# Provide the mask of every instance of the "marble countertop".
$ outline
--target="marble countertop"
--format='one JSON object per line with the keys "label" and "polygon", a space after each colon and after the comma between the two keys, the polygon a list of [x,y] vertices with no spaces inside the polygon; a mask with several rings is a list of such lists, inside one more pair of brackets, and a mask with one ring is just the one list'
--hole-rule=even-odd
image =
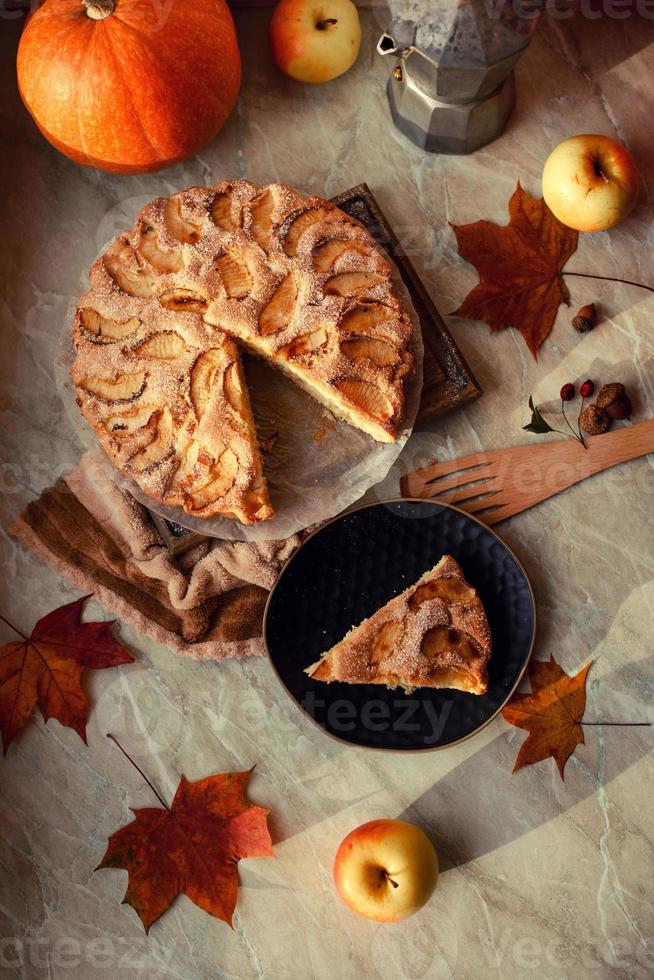
{"label": "marble countertop", "polygon": [[[0,764],[1,913],[0,976],[160,980],[353,978],[647,978],[654,974],[652,766],[652,728],[591,727],[560,781],[552,760],[510,774],[523,733],[497,719],[479,735],[443,752],[404,757],[359,751],[326,738],[289,702],[265,659],[216,664],[188,662],[122,628],[137,661],[124,669],[89,673],[87,688],[94,703],[86,747],[72,730],[34,718]],[[238,11],[245,80],[239,104],[221,136],[193,159],[154,176],[114,177],[78,167],[47,146],[22,108],[15,87],[13,59],[21,18],[5,20],[1,37],[3,205],[1,406],[2,610],[22,627],[76,594],[61,578],[13,540],[6,529],[26,502],[74,464],[80,455],[54,386],[53,359],[68,303],[100,245],[130,222],[139,204],[156,195],[238,174],[259,182],[281,179],[309,193],[331,196],[364,179],[370,185],[443,313],[456,307],[476,279],[474,270],[458,258],[450,224],[486,217],[503,223],[516,180],[538,195],[543,161],[560,138],[579,132],[602,132],[624,140],[637,158],[645,188],[637,211],[614,232],[584,237],[570,268],[652,282],[654,151],[651,130],[654,47],[651,20],[575,18],[543,22],[518,68],[518,106],[502,138],[468,158],[426,155],[391,127],[384,90],[387,66],[373,53],[383,14],[365,11],[363,53],[352,72],[325,87],[301,87],[275,73],[265,43],[266,11]],[[654,681],[651,647],[654,606],[654,524],[652,458],[644,458],[595,478],[502,525],[499,532],[527,567],[538,602],[537,657],[553,656],[572,674],[592,657],[586,717],[590,720],[650,721]],[[182,897],[146,937],[133,909],[120,905],[128,878],[122,870],[93,874],[111,833],[130,819],[129,808],[155,804],[148,787],[104,736],[121,731],[136,760],[169,798],[182,772],[190,779],[258,763],[250,796],[270,808],[276,858],[244,861],[233,932]],[[516,332],[493,337],[484,325],[450,319],[450,327],[485,392],[479,401],[415,437],[406,450],[408,463],[523,442],[527,399],[552,400],[564,381],[587,377],[627,383],[639,418],[651,417],[654,406],[654,299],[643,290],[588,280],[570,280],[573,309],[595,300],[603,323],[583,338],[570,327],[571,311],[563,308],[536,364]],[[337,901],[331,882],[331,865],[338,842],[356,824],[380,816],[403,816],[424,826],[438,845],[444,869],[432,900],[419,914],[390,928],[356,918]]]}

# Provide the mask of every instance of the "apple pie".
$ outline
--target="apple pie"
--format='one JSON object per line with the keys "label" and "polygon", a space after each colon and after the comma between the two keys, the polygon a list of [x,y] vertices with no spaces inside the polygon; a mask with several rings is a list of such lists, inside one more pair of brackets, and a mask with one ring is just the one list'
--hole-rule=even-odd
{"label": "apple pie", "polygon": [[133,228],[114,241],[90,269],[91,288],[80,300],[72,328],[76,357],[71,371],[79,406],[114,465],[134,480],[153,499],[198,517],[231,516],[248,525],[273,516],[239,353],[244,349],[267,360],[337,415],[378,441],[395,441],[404,411],[404,381],[413,368],[410,321],[393,290],[390,267],[368,232],[334,206],[319,198],[306,198],[285,185],[273,184],[260,188],[242,179],[207,188],[196,187],[151,202],[140,213]]}
{"label": "apple pie", "polygon": [[468,584],[458,562],[446,554],[436,566],[422,576],[420,580],[349,632],[345,637],[305,671],[311,677],[325,682],[338,681],[360,684],[382,684],[391,689],[400,687],[408,691],[421,687],[452,688],[474,694],[485,694],[488,686],[487,666],[492,652],[491,635],[484,609],[475,589]]}

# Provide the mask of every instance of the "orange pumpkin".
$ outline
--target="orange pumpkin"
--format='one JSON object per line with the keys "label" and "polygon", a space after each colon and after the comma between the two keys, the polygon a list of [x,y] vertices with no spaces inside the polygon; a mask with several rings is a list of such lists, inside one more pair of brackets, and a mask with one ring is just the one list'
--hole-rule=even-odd
{"label": "orange pumpkin", "polygon": [[44,136],[61,152],[80,163],[117,173],[139,173],[165,167],[197,151],[219,131],[233,107],[240,87],[241,65],[233,20],[224,0],[46,0],[28,19],[20,41],[17,57],[18,84],[23,101]]}

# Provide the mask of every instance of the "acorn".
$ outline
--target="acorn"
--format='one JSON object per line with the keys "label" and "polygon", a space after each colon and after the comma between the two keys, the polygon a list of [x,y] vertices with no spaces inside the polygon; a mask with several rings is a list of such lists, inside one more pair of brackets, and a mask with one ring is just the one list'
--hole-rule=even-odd
{"label": "acorn", "polygon": [[626,419],[630,418],[632,411],[632,406],[624,385],[616,382],[603,385],[599,390],[596,403],[598,407],[602,409],[612,418],[618,420]]}
{"label": "acorn", "polygon": [[586,305],[579,309],[572,321],[573,327],[580,333],[584,333],[593,329],[597,322],[597,314],[595,304],[591,303]]}
{"label": "acorn", "polygon": [[629,397],[625,394],[622,398],[618,399],[605,409],[612,419],[619,420],[630,419],[632,412],[632,406]]}
{"label": "acorn", "polygon": [[579,424],[583,431],[591,435],[596,435],[601,434],[607,431],[611,424],[611,418],[607,412],[596,404],[591,404],[582,411],[579,417]]}
{"label": "acorn", "polygon": [[618,399],[624,396],[626,392],[625,386],[621,383],[614,382],[602,385],[598,393],[597,403],[601,408],[605,408]]}

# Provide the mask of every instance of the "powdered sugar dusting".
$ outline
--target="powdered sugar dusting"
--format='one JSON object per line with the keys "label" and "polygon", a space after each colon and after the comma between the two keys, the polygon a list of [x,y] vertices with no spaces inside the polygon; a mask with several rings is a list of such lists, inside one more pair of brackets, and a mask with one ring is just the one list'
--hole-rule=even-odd
{"label": "powdered sugar dusting", "polygon": [[[388,264],[366,232],[330,204],[317,198],[307,199],[282,184],[260,190],[246,181],[231,181],[209,188],[191,188],[167,199],[154,200],[141,211],[133,229],[117,239],[91,269],[91,289],[81,299],[72,331],[77,354],[71,374],[78,391],[78,402],[113,462],[153,498],[201,517],[232,514],[247,524],[271,516],[250,408],[233,337],[286,370],[321,400],[327,397],[332,409],[342,406],[347,418],[383,439],[392,438],[403,415],[404,380],[413,368],[410,324],[393,291]],[[342,352],[341,342],[351,336],[339,326],[346,312],[376,303],[389,311],[380,324],[369,327],[370,338],[383,340],[397,355],[379,364],[369,357],[354,359]],[[296,285],[293,305],[275,330],[263,336],[259,318],[288,275]],[[312,253],[319,243],[335,240],[353,245],[337,253],[330,269],[316,273]],[[247,295],[230,297],[216,260],[225,257],[238,279],[241,263]],[[308,210],[321,215],[299,235],[292,250],[285,239],[298,216]],[[200,374],[211,388],[208,406],[199,418],[192,389]],[[84,309],[109,320],[109,335],[98,336],[84,327]],[[111,323],[123,325],[133,319],[136,328],[126,336],[111,337]],[[256,206],[268,194],[269,232]],[[225,391],[228,377],[235,381],[240,393],[229,398]],[[352,295],[338,295],[343,286],[357,285]],[[224,228],[212,221],[212,209],[220,196],[220,206],[214,212]],[[340,384],[344,381],[366,382],[358,388]],[[212,371],[204,377],[209,352]],[[168,446],[166,439],[170,419],[173,423]],[[325,341],[312,347],[316,334]],[[238,464],[232,480],[233,458]]]}
{"label": "powdered sugar dusting", "polygon": [[[457,687],[478,694],[485,693],[487,686],[487,666],[492,650],[491,634],[481,600],[465,580],[462,569],[452,556],[446,555],[417,582],[350,631],[342,641],[326,652],[318,663],[307,669],[308,674],[322,680],[336,680],[354,683],[383,684],[390,688],[401,687],[407,690],[422,687]],[[467,587],[455,600],[434,595],[415,605],[412,599],[421,587],[429,583],[447,583],[453,579]],[[392,643],[379,645],[387,624],[393,624]],[[443,588],[445,596],[452,590]]]}

